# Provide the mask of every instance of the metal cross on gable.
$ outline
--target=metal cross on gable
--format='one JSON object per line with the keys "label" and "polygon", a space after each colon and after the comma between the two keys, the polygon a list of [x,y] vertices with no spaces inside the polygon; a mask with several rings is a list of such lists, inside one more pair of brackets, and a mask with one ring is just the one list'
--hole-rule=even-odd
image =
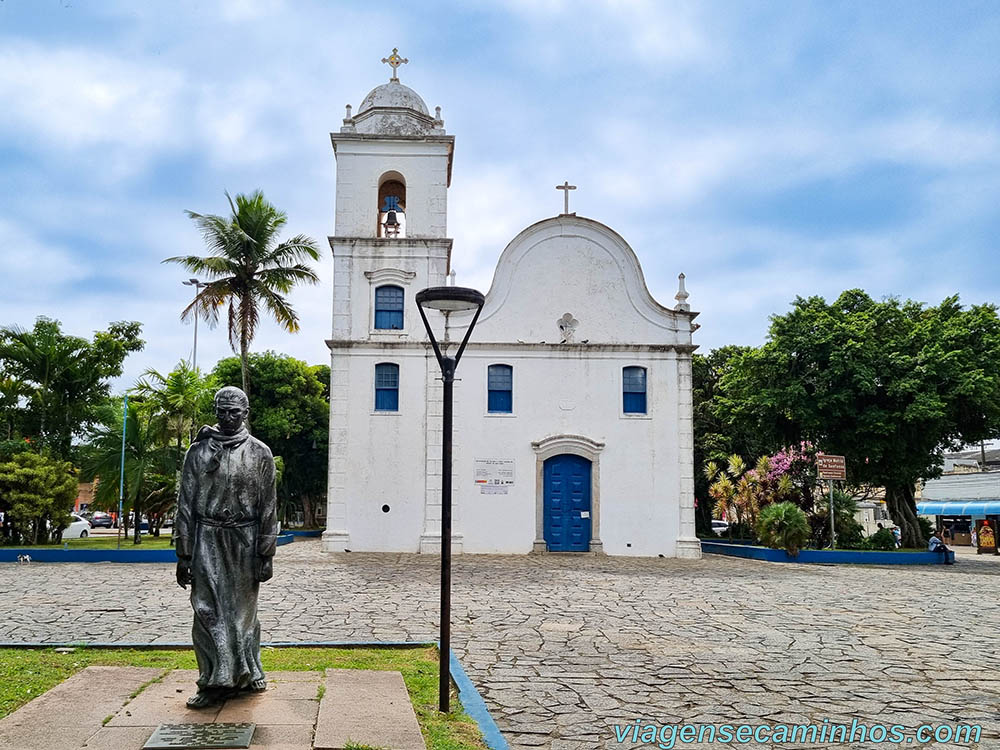
{"label": "metal cross on gable", "polygon": [[388,57],[382,58],[381,62],[389,64],[392,68],[393,72],[390,81],[398,81],[397,72],[398,67],[409,62],[407,58],[403,58],[398,55],[398,48],[393,48],[392,52]]}
{"label": "metal cross on gable", "polygon": [[564,214],[569,215],[569,191],[577,189],[575,185],[570,185],[568,181],[564,181],[564,185],[556,186],[556,189],[563,190],[564,192]]}

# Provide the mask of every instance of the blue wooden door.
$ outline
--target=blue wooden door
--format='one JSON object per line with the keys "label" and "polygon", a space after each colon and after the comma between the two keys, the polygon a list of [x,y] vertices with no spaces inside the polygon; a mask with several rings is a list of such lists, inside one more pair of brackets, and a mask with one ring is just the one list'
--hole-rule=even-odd
{"label": "blue wooden door", "polygon": [[591,461],[569,453],[549,458],[544,465],[544,538],[550,551],[589,551],[591,536]]}

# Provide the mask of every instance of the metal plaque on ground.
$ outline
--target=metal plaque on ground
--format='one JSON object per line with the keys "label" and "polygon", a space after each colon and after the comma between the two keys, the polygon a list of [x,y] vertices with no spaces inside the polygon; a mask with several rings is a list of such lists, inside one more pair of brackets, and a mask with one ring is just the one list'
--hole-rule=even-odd
{"label": "metal plaque on ground", "polygon": [[219,750],[242,749],[249,748],[256,727],[255,723],[235,723],[197,724],[188,723],[184,724],[160,724],[144,746],[142,750]]}

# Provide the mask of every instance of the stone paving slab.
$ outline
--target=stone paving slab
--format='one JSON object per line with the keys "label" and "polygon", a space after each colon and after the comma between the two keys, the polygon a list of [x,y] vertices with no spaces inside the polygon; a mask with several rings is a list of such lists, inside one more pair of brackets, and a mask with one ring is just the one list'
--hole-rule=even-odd
{"label": "stone paving slab", "polygon": [[401,673],[393,671],[363,671],[340,669],[327,669],[324,696],[321,704],[314,742],[315,750],[343,750],[349,742],[391,750],[427,750]]}
{"label": "stone paving slab", "polygon": [[[1000,558],[963,555],[955,566],[914,567],[822,566],[771,563],[709,556],[697,561],[600,557],[459,555],[453,560],[453,648],[513,748],[564,750],[624,747],[613,741],[612,725],[645,717],[660,724],[669,721],[749,723],[854,718],[876,724],[891,716],[906,726],[956,721],[983,724],[983,748],[1000,749],[1000,679],[994,665],[1000,661],[993,594],[1000,583]],[[260,588],[263,640],[284,641],[434,640],[437,633],[439,557],[427,555],[323,554],[319,542],[298,542],[278,549],[273,580]],[[191,614],[188,594],[175,585],[173,565],[35,564],[0,566],[0,641],[190,641]],[[67,577],[93,582],[85,591],[64,586]]]}
{"label": "stone paving slab", "polygon": [[35,747],[43,748],[82,747],[89,738],[100,730],[103,720],[119,711],[133,693],[149,682],[161,676],[165,670],[153,668],[114,667],[91,666],[77,673],[0,721],[0,748],[13,748],[25,750]]}

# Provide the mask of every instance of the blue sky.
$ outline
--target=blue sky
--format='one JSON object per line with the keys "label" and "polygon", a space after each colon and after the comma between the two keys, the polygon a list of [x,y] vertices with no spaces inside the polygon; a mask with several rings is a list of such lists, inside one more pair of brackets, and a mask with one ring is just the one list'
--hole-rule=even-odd
{"label": "blue sky", "polygon": [[[260,189],[289,216],[289,229],[316,237],[324,250],[320,285],[292,293],[303,330],[292,336],[265,320],[254,345],[325,363],[330,326],[331,266],[326,237],[334,233],[334,159],[328,135],[390,71],[380,60],[396,46],[408,60],[399,77],[441,113],[457,143],[448,217],[459,284],[488,289],[497,257],[522,227],[561,211],[563,179],[577,185],[570,209],[616,228],[637,252],[654,297],[672,306],[678,272],[686,273],[691,306],[702,313],[696,340],[705,350],[729,343],[761,344],[770,314],[784,312],[796,294],[834,296],[851,287],[933,303],[955,292],[967,303],[1000,301],[1000,271],[995,261],[1000,229],[1000,8],[995,2],[656,2],[641,0],[376,3],[369,2],[0,0],[0,266],[4,279],[0,324],[30,326],[37,315],[57,317],[70,332],[85,335],[119,318],[143,321],[148,348],[128,361],[127,383],[148,367],[166,369],[190,354],[192,329],[177,318],[190,295],[181,267],[159,265],[163,257],[202,251],[199,235],[183,211],[226,213],[224,194]],[[229,352],[224,329],[199,331],[199,362],[209,366]]]}

